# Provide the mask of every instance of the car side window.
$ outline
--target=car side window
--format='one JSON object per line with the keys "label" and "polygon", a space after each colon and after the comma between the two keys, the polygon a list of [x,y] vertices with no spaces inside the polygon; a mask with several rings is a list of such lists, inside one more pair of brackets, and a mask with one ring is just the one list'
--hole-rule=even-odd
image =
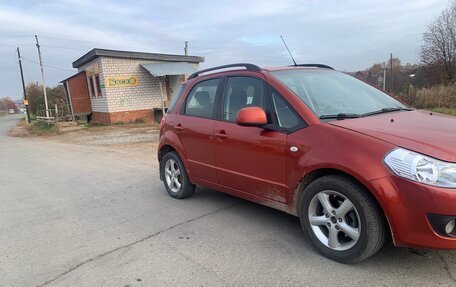
{"label": "car side window", "polygon": [[270,86],[271,92],[274,112],[276,115],[279,128],[283,130],[292,131],[296,130],[304,126],[304,124],[300,117],[296,113],[292,108],[278,92]]}
{"label": "car side window", "polygon": [[172,99],[167,111],[169,113],[171,113],[173,110],[176,104],[178,99],[180,98],[185,87],[185,85],[183,84],[181,84],[177,92]]}
{"label": "car side window", "polygon": [[235,122],[238,113],[240,109],[247,107],[257,106],[265,109],[266,103],[266,95],[264,82],[256,78],[239,76],[240,77],[229,77],[227,81],[223,103],[223,119],[227,121]]}
{"label": "car side window", "polygon": [[185,109],[184,114],[186,115],[207,118],[212,118],[214,113],[215,100],[219,79],[213,79],[204,81],[197,84],[193,87],[189,95],[186,100]]}

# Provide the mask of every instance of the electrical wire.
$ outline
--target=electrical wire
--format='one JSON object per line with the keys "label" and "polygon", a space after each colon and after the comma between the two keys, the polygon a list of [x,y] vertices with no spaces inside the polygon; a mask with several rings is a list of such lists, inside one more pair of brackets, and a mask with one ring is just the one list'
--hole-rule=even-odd
{"label": "electrical wire", "polygon": [[84,43],[100,44],[104,44],[102,43],[86,40],[78,40],[66,38],[51,36],[39,35],[40,38],[56,39],[59,40],[68,41]]}
{"label": "electrical wire", "polygon": [[76,48],[64,47],[60,46],[46,45],[39,45],[42,47],[54,48],[59,49],[73,50],[80,51],[86,51],[89,49],[80,49]]}
{"label": "electrical wire", "polygon": [[16,38],[20,37],[18,38],[23,37],[34,37],[34,35],[0,35],[1,38]]}
{"label": "electrical wire", "polygon": [[[43,65],[43,67],[45,67],[58,70],[66,71],[75,72],[75,70],[71,70],[63,68],[56,67],[47,65]],[[33,63],[39,65],[40,65],[40,63],[30,59],[26,58],[22,56],[21,57],[22,59]]]}

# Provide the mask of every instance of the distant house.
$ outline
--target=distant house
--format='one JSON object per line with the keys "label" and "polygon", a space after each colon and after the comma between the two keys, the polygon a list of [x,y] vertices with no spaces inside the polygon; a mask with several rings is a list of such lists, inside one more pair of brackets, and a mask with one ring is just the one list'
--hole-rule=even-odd
{"label": "distant house", "polygon": [[71,110],[75,116],[83,117],[90,121],[99,123],[108,124],[119,122],[147,121],[154,121],[161,117],[163,106],[167,106],[178,89],[181,83],[186,77],[199,69],[199,64],[205,61],[203,57],[195,56],[149,53],[99,49],[93,49],[72,63],[73,67],[78,69],[78,73],[62,81]]}
{"label": "distant house", "polygon": [[368,76],[368,71],[356,71],[358,72],[354,73],[354,76],[359,79],[363,79],[363,80],[367,78]]}
{"label": "distant house", "polygon": [[12,102],[8,104],[7,108],[9,113],[17,113],[19,112],[19,108],[18,107],[15,103]]}

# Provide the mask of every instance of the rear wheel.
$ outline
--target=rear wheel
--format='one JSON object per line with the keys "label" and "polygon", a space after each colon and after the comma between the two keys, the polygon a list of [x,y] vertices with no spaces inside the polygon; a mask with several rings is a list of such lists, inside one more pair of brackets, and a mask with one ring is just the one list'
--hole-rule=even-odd
{"label": "rear wheel", "polygon": [[168,192],[173,198],[182,199],[188,197],[192,195],[195,189],[195,185],[191,184],[188,179],[187,173],[183,164],[176,152],[172,151],[167,153],[162,159],[160,168],[162,173],[164,177],[164,183],[165,187]]}
{"label": "rear wheel", "polygon": [[307,187],[301,197],[300,206],[300,218],[303,229],[321,254],[333,260],[344,263],[352,263],[361,261],[373,255],[383,246],[386,235],[386,224],[380,211],[373,199],[360,184],[346,177],[334,175],[318,178]]}

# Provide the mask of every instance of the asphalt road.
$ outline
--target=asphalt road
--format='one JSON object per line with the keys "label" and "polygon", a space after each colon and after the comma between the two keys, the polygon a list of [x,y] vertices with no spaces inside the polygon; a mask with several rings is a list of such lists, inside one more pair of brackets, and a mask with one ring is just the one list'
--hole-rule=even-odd
{"label": "asphalt road", "polygon": [[0,117],[0,286],[367,286],[456,286],[456,251],[415,251],[387,246],[367,261],[354,265],[344,265],[327,260],[317,254],[301,231],[298,219],[278,211],[207,189],[198,189],[194,196],[185,200],[176,200],[169,197],[158,177],[155,151],[137,148],[76,145],[42,139],[9,137],[5,134],[17,122],[18,116]]}

